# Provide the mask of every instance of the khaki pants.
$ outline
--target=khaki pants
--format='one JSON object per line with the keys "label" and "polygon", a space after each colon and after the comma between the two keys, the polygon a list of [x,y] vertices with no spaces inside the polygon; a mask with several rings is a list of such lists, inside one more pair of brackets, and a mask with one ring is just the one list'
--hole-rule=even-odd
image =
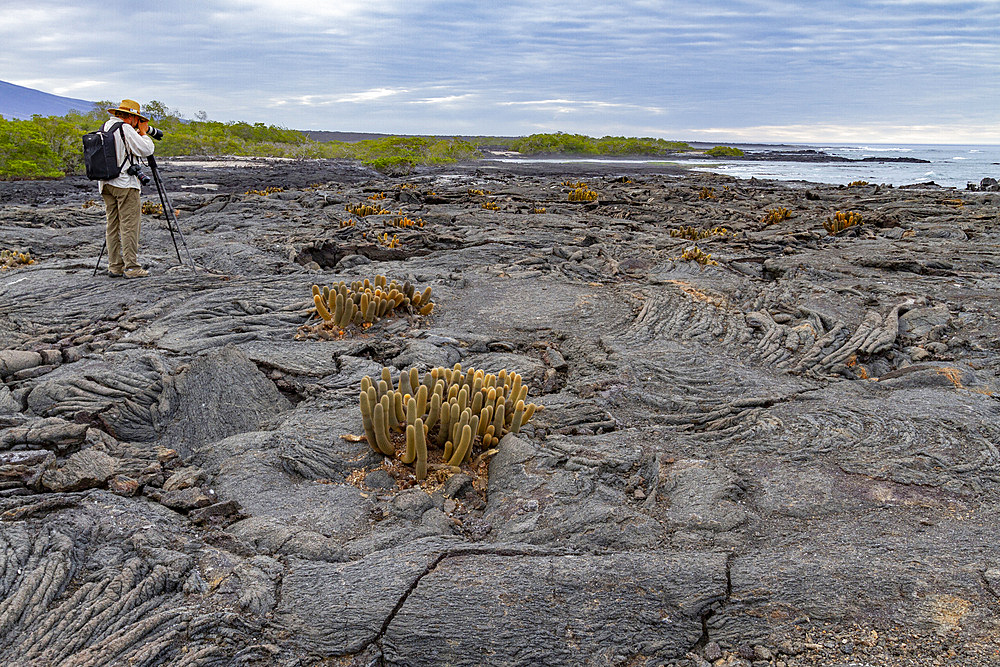
{"label": "khaki pants", "polygon": [[109,260],[108,272],[118,274],[130,269],[141,268],[137,261],[141,215],[140,198],[139,190],[131,188],[122,188],[105,184],[101,193],[105,203],[107,216],[106,237]]}

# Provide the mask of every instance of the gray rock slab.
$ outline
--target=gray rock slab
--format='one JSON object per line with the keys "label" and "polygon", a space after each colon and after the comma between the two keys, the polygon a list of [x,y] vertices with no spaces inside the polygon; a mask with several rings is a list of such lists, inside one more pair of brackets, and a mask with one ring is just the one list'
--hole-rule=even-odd
{"label": "gray rock slab", "polygon": [[[602,467],[616,467],[622,465],[612,445],[602,452],[580,446],[558,451],[540,449],[528,440],[509,434],[501,441],[498,453],[490,460],[488,498],[484,519],[494,527],[491,539],[547,544],[573,545],[586,550],[601,549],[622,550],[652,548],[663,539],[661,526],[631,503],[621,486],[613,485],[602,479]],[[638,465],[639,456],[636,452],[633,464]]]}
{"label": "gray rock slab", "polygon": [[193,359],[188,367],[180,370],[174,378],[174,387],[179,398],[160,437],[161,443],[173,447],[186,456],[199,447],[234,434],[256,430],[263,421],[279,414],[290,407],[289,402],[246,356],[236,348],[228,347]]}
{"label": "gray rock slab", "polygon": [[394,665],[488,665],[533,664],[560,665],[641,663],[646,660],[660,661],[683,657],[702,637],[702,616],[726,596],[725,557],[714,553],[612,553],[600,556],[541,556],[482,554],[447,556],[421,579],[387,626],[383,640],[386,663]]}
{"label": "gray rock slab", "polygon": [[219,500],[238,500],[245,514],[252,517],[264,517],[283,521],[336,539],[341,543],[360,536],[370,529],[370,501],[363,497],[360,490],[352,486],[301,480],[284,471],[273,450],[266,453],[252,451],[222,461],[210,484]]}
{"label": "gray rock slab", "polygon": [[409,593],[415,584],[448,550],[456,546],[456,542],[432,538],[392,549],[381,551],[349,563],[327,563],[290,558],[280,588],[280,603],[275,611],[277,624],[293,632],[301,651],[317,658],[337,656],[358,652],[380,637],[395,608]]}
{"label": "gray rock slab", "polygon": [[321,377],[335,373],[340,369],[336,358],[346,350],[352,349],[354,345],[340,345],[334,341],[252,341],[237,346],[254,363],[264,367],[276,369],[287,374],[310,377]]}

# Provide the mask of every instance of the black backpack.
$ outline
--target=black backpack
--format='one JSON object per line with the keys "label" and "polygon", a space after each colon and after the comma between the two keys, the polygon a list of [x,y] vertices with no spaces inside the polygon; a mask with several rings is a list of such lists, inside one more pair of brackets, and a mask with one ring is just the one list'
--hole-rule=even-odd
{"label": "black backpack", "polygon": [[85,169],[87,177],[91,180],[110,180],[118,177],[121,173],[125,160],[119,161],[116,148],[116,144],[114,135],[116,131],[121,133],[123,144],[125,140],[122,121],[118,121],[107,130],[100,130],[88,133],[82,136]]}

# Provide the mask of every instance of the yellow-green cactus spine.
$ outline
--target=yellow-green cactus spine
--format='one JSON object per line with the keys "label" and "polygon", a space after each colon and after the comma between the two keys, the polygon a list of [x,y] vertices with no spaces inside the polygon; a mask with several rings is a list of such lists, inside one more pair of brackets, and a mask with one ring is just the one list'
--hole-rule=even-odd
{"label": "yellow-green cactus spine", "polygon": [[448,462],[449,465],[461,465],[467,458],[472,441],[472,432],[470,424],[465,424],[462,428],[459,444],[455,447],[452,455]]}
{"label": "yellow-green cactus spine", "polygon": [[332,316],[326,306],[322,297],[318,295],[314,295],[314,304],[320,317],[326,322],[332,321]]}
{"label": "yellow-green cactus spine", "polygon": [[415,450],[416,456],[415,475],[418,480],[426,479],[427,459],[428,459],[424,425],[422,420],[418,419],[415,424]]}
{"label": "yellow-green cactus spine", "polygon": [[385,413],[384,403],[379,403],[374,406],[373,417],[373,425],[375,432],[376,444],[379,451],[386,456],[392,456],[395,452],[389,436],[388,426]]}
{"label": "yellow-green cactus spine", "polygon": [[442,400],[442,396],[438,393],[434,393],[431,398],[430,403],[430,408],[426,422],[428,429],[432,429],[437,424],[441,414]]}
{"label": "yellow-green cactus spine", "polygon": [[525,405],[523,400],[519,400],[516,405],[514,411],[511,421],[509,432],[517,434],[520,429],[525,413]]}
{"label": "yellow-green cactus spine", "polygon": [[416,458],[416,432],[415,425],[409,423],[406,430],[406,449],[403,455],[400,456],[400,461],[408,465],[413,464]]}
{"label": "yellow-green cactus spine", "polygon": [[425,414],[427,405],[428,390],[426,386],[421,385],[417,390],[416,396],[417,410],[420,415]]}
{"label": "yellow-green cactus spine", "polygon": [[373,450],[377,452],[382,453],[378,445],[374,428],[373,415],[373,409],[369,399],[369,394],[363,389],[360,394],[360,407],[362,415],[362,421],[367,441]]}
{"label": "yellow-green cactus spine", "polygon": [[400,430],[404,429],[406,422],[406,414],[403,405],[403,395],[397,392],[393,392],[392,404],[396,425]]}

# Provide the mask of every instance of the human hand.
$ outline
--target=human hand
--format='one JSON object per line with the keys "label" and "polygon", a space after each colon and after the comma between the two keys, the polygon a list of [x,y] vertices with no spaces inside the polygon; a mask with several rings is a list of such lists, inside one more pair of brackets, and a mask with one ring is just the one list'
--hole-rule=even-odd
{"label": "human hand", "polygon": [[149,125],[148,126],[148,121],[140,121],[137,127],[137,131],[141,136],[145,136],[147,133]]}

